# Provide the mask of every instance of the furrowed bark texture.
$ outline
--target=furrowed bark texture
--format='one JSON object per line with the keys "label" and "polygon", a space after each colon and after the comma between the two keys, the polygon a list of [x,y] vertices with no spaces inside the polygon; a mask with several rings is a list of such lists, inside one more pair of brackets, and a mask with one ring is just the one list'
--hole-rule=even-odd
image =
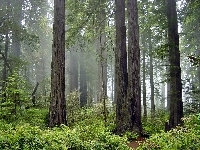
{"label": "furrowed bark texture", "polygon": [[168,29],[169,54],[170,70],[170,112],[169,127],[172,128],[176,127],[177,125],[182,124],[181,118],[183,117],[182,93],[181,74],[180,61],[179,40],[178,29],[177,17],[176,6],[176,1],[174,0],[167,0],[167,4],[168,8],[167,9]]}
{"label": "furrowed bark texture", "polygon": [[131,121],[130,126],[131,124],[131,129],[139,134],[141,134],[142,130],[141,119],[141,94],[140,75],[140,57],[139,38],[139,34],[138,17],[137,0],[128,0],[128,6],[127,4],[128,14],[128,91],[127,96],[128,102],[130,105],[129,112]]}
{"label": "furrowed bark texture", "polygon": [[120,134],[126,131],[128,127],[128,110],[127,108],[128,104],[126,99],[127,91],[127,61],[126,42],[126,36],[125,17],[125,0],[116,0],[116,41],[115,60],[115,90],[116,110],[116,132]]}
{"label": "furrowed bark texture", "polygon": [[66,117],[66,110],[65,89],[65,0],[57,0],[55,1],[54,2],[54,15],[53,36],[52,54],[51,75],[51,98],[49,114],[49,126],[52,127],[57,126],[55,125],[67,124]]}

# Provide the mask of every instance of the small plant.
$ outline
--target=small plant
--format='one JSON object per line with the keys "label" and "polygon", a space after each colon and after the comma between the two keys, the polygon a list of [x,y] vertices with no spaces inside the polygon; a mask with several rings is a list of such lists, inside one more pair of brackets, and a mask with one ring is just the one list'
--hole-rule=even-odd
{"label": "small plant", "polygon": [[127,141],[132,141],[137,139],[138,135],[139,134],[131,132],[127,132],[123,135],[129,140]]}
{"label": "small plant", "polygon": [[3,118],[7,120],[7,121],[11,121],[15,119],[17,116],[17,115],[22,113],[25,106],[25,103],[29,101],[30,99],[29,94],[30,96],[30,94],[27,89],[27,85],[25,80],[24,80],[22,76],[19,75],[19,71],[20,70],[16,69],[11,76],[9,76],[5,84],[6,85],[4,91],[2,92],[1,99],[2,102],[0,106],[0,118]]}
{"label": "small plant", "polygon": [[197,115],[192,115],[188,117],[183,119],[184,121],[185,126],[183,127],[178,127],[175,129],[173,129],[168,132],[160,131],[162,132],[153,135],[148,139],[146,143],[141,145],[138,149],[139,150],[151,150],[149,149],[158,150],[170,150],[168,149],[177,150],[195,150],[199,149],[200,145],[200,121],[199,114]]}
{"label": "small plant", "polygon": [[157,133],[162,132],[160,131],[164,130],[164,123],[168,120],[168,116],[166,112],[164,111],[160,111],[162,110],[158,111],[155,114],[154,118],[149,117],[141,123],[143,123],[143,128],[145,131],[146,132],[151,135]]}
{"label": "small plant", "polygon": [[81,111],[79,99],[80,93],[77,91],[75,91],[73,92],[68,95],[67,96],[67,101],[66,106],[67,104],[66,108],[67,112],[67,117],[68,125],[72,125],[76,122],[79,121],[79,118]]}

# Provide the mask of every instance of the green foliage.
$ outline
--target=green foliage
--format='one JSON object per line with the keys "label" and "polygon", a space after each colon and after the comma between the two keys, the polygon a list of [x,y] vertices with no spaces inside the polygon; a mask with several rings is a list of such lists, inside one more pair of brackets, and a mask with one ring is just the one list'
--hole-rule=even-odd
{"label": "green foliage", "polygon": [[190,128],[192,128],[196,130],[200,130],[200,113],[197,114],[188,116],[188,117],[183,118],[183,120],[185,124],[184,123],[185,127]]}
{"label": "green foliage", "polygon": [[126,132],[123,136],[127,138],[129,140],[127,141],[132,141],[137,139],[138,135],[137,133],[129,132],[130,131]]}
{"label": "green foliage", "polygon": [[66,126],[62,125],[61,127],[57,128],[42,130],[38,127],[34,127],[29,125],[30,124],[25,124],[21,126],[11,127],[0,131],[0,149],[11,149],[15,150],[22,149],[46,149],[59,150],[57,149],[65,150],[69,149],[80,150],[92,150],[90,149],[99,150],[112,150],[114,149],[127,150],[129,149],[126,143],[126,139],[113,134],[105,130],[104,126],[101,124],[98,125],[95,123],[88,125],[82,126],[78,126],[72,129]]}
{"label": "green foliage", "polygon": [[193,115],[183,119],[185,124],[185,126],[183,127],[178,127],[175,129],[173,129],[165,133],[163,130],[161,133],[155,134],[149,139],[147,140],[145,144],[141,145],[138,149],[139,150],[147,150],[151,149],[166,150],[183,150],[199,149],[200,145],[200,114],[196,115]]}
{"label": "green foliage", "polygon": [[168,52],[169,45],[167,44],[163,44],[159,46],[158,46],[154,52],[153,52],[156,58],[158,58],[162,60],[166,59],[168,55],[169,51]]}
{"label": "green foliage", "polygon": [[79,121],[79,117],[81,112],[79,99],[80,93],[77,91],[75,91],[73,92],[68,95],[67,96],[66,111],[67,109],[67,120],[69,125],[71,125],[75,122],[78,122]]}
{"label": "green foliage", "polygon": [[184,110],[184,114],[186,115],[200,113],[200,109],[199,106],[200,98],[199,100],[200,93],[199,89],[195,88],[192,89],[192,90],[185,94],[186,95],[185,97]]}
{"label": "green foliage", "polygon": [[164,111],[160,110],[156,112],[154,118],[148,117],[148,119],[147,117],[145,121],[145,118],[142,123],[143,123],[143,128],[145,131],[146,132],[150,134],[150,135],[154,134],[159,133],[163,130],[164,130],[165,125],[164,125],[165,123],[168,119],[168,114]]}
{"label": "green foliage", "polygon": [[85,108],[80,108],[80,104],[79,99],[80,93],[76,91],[74,92],[73,92],[68,95],[67,96],[67,101],[66,105],[67,109],[67,117],[68,125],[71,126],[81,125],[82,126],[92,124],[95,120],[95,122],[98,120],[104,120],[104,125],[107,126],[108,130],[110,131],[114,130],[115,126],[115,115],[114,110],[113,108],[108,106],[109,105],[107,101],[106,104],[106,122],[105,124],[104,115],[104,108],[103,103],[104,102],[95,104],[93,107]]}
{"label": "green foliage", "polygon": [[13,149],[17,150],[22,149],[42,149],[44,144],[43,141],[43,139],[41,139],[42,131],[37,127],[32,127],[27,124],[27,125],[22,126],[18,126],[15,128],[11,128],[7,130],[1,130],[0,145],[0,149]]}
{"label": "green foliage", "polygon": [[128,150],[129,148],[127,145],[127,137],[130,137],[131,135],[127,133],[127,135],[122,137],[115,135],[111,132],[114,127],[114,120],[115,116],[113,113],[109,113],[106,126],[103,119],[102,108],[100,104],[96,104],[94,108],[80,109],[74,122],[70,128],[64,125],[52,129],[44,127],[45,123],[45,116],[47,113],[48,109],[43,108],[32,108],[26,109],[23,115],[17,121],[7,124],[4,120],[0,120],[0,149],[11,149],[15,150],[22,149],[46,149],[59,150],[57,149],[68,150],[72,149],[75,150],[92,150],[90,149],[99,150],[112,150],[117,149],[124,150]]}
{"label": "green foliage", "polygon": [[0,118],[3,118],[9,120],[7,121],[12,121],[13,119],[17,117],[18,113],[22,113],[25,106],[24,105],[30,100],[29,95],[30,95],[27,88],[27,84],[23,77],[19,75],[19,71],[20,70],[16,69],[11,76],[9,76],[5,84],[6,85],[4,90],[1,94],[1,99],[2,103],[0,105]]}
{"label": "green foliage", "polygon": [[[66,43],[67,47],[74,45],[75,42],[79,39],[83,37],[84,37],[88,40],[85,41],[88,41],[93,40],[96,35],[97,31],[98,30],[102,28],[102,22],[107,18],[100,18],[100,14],[102,13],[103,9],[108,8],[105,2],[105,1],[90,0],[86,1],[79,1],[69,0],[68,3],[67,8],[68,12],[67,17],[67,19],[66,23],[71,27],[68,29],[67,36],[70,38],[67,38]],[[107,13],[111,13],[109,9]]]}
{"label": "green foliage", "polygon": [[48,122],[48,117],[47,119],[48,113],[48,109],[46,108],[35,107],[31,108],[24,110],[23,116],[22,114],[17,120],[12,123],[15,124],[19,124],[17,125],[27,123],[31,125],[32,126],[40,126],[41,128],[45,128],[47,126]]}
{"label": "green foliage", "polygon": [[9,126],[13,126],[26,124],[30,124],[32,126],[40,126],[42,128],[46,128],[46,127],[48,123],[48,109],[46,108],[33,107],[31,108],[32,107],[25,109],[21,115],[18,115],[16,119],[13,119],[7,120],[7,116],[0,120],[0,129],[4,128],[4,126],[9,125],[6,123],[10,123]]}

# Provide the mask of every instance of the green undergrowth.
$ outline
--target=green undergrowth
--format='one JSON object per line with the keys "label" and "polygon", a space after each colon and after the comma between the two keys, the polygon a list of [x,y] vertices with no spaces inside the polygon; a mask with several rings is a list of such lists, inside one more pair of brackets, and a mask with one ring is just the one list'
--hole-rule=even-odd
{"label": "green undergrowth", "polygon": [[137,149],[140,150],[151,150],[149,149],[156,150],[199,150],[200,148],[200,114],[196,114],[198,115],[192,115],[183,119],[184,121],[184,126],[182,127],[178,127],[175,129],[170,130],[172,131],[167,132],[161,131],[160,133],[154,134],[143,144]]}
{"label": "green undergrowth", "polygon": [[[137,135],[130,132],[126,132],[123,136],[114,135],[113,131],[115,128],[115,115],[113,110],[108,110],[106,121],[106,123],[104,119],[104,115],[101,110],[101,104],[92,108],[79,109],[75,116],[71,115],[71,120],[68,125],[69,126],[61,125],[60,127],[50,128],[47,127],[48,120],[47,119],[48,109],[46,108],[33,107],[26,110],[15,120],[13,122],[9,122],[5,120],[0,120],[0,149],[4,150],[8,149],[15,150],[40,150],[38,149],[47,150],[119,150],[131,150],[127,145],[130,140],[136,139]],[[200,146],[200,114],[194,115],[189,116],[184,118],[184,127],[179,127],[170,131],[166,133],[163,130],[164,122],[167,118],[165,113],[161,112],[157,114],[153,121],[149,118],[143,123],[143,127],[151,136],[146,143],[140,145],[139,150],[150,150],[148,149],[157,150],[184,150],[198,150]]]}
{"label": "green undergrowth", "polygon": [[25,124],[20,126],[16,126],[15,128],[8,126],[6,130],[0,130],[0,149],[12,149],[16,150],[27,149],[33,150],[34,149],[46,149],[59,150],[57,149],[66,150],[92,150],[90,149],[99,150],[109,149],[111,150],[116,149],[125,150],[129,149],[126,144],[126,140],[116,135],[114,135],[110,132],[105,131],[103,128],[97,127],[96,128],[91,126],[79,127],[71,129],[63,124],[60,128],[47,129],[43,130],[36,126],[30,126],[29,124]]}
{"label": "green undergrowth", "polygon": [[168,121],[168,113],[165,111],[160,110],[156,111],[156,112],[153,118],[151,117],[143,118],[142,124],[144,131],[150,135],[151,135],[162,132],[163,131],[165,126],[165,122]]}
{"label": "green undergrowth", "polygon": [[83,109],[80,115],[82,115],[82,119],[75,123],[69,126],[61,125],[60,127],[50,128],[44,127],[45,121],[44,117],[47,111],[35,108],[31,108],[31,109],[27,111],[23,117],[17,119],[22,121],[16,121],[12,123],[6,123],[4,120],[0,121],[0,149],[27,150],[36,150],[41,149],[50,150],[48,149],[55,150],[113,150],[117,149],[122,150],[127,150],[131,149],[127,145],[127,136],[121,137],[112,133],[114,127],[113,118],[113,114],[108,115],[107,122],[105,123],[101,114],[98,114],[97,110],[87,109]]}

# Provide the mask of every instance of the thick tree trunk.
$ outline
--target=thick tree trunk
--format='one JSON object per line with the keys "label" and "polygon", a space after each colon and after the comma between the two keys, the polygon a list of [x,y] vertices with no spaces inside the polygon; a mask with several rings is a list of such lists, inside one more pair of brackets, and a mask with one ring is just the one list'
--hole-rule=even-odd
{"label": "thick tree trunk", "polygon": [[177,18],[176,5],[176,1],[174,0],[167,0],[167,10],[168,30],[169,53],[170,71],[170,99],[171,97],[170,106],[170,111],[169,128],[175,128],[177,125],[182,124],[181,118],[183,117],[183,112],[182,93],[181,75],[180,60],[179,42],[178,27]]}
{"label": "thick tree trunk", "polygon": [[66,115],[66,109],[65,88],[65,0],[56,0],[58,1],[54,1],[54,16],[53,37],[52,54],[51,75],[51,97],[49,113],[49,126],[52,127],[57,126],[55,125],[67,124]]}
{"label": "thick tree trunk", "polygon": [[116,41],[115,60],[115,91],[116,111],[116,131],[119,135],[120,134],[124,132],[127,131],[129,124],[128,122],[129,118],[128,111],[127,98],[126,100],[127,92],[127,61],[126,42],[126,36],[125,17],[125,0],[117,0],[115,1],[116,5],[116,11],[115,15],[116,23]]}
{"label": "thick tree trunk", "polygon": [[140,135],[142,133],[141,114],[141,99],[140,70],[140,57],[139,38],[139,34],[138,15],[137,0],[128,0],[127,11],[128,9],[128,91],[127,96],[128,102],[130,105],[129,111],[131,119],[131,129]]}

